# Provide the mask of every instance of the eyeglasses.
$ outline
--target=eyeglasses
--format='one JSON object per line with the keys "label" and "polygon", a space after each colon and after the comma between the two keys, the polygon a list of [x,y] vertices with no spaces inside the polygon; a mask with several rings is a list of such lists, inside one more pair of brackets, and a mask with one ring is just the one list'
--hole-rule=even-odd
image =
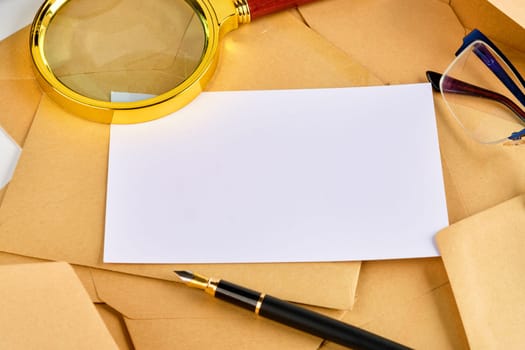
{"label": "eyeglasses", "polygon": [[518,71],[499,49],[484,35],[478,30],[474,30],[464,38],[463,44],[456,53],[456,57],[443,74],[427,71],[427,77],[436,91],[440,91],[447,106],[451,113],[471,137],[481,143],[488,144],[500,143],[511,144],[520,144],[524,142],[525,130],[525,81]]}

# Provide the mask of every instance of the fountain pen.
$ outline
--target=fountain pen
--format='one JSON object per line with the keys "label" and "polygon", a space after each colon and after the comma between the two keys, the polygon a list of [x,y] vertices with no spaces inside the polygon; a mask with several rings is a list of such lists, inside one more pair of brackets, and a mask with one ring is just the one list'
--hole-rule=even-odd
{"label": "fountain pen", "polygon": [[283,300],[222,280],[211,279],[188,271],[174,271],[180,282],[192,287],[200,289],[217,298],[252,311],[261,316],[338,344],[357,350],[405,350],[410,348],[360,328],[350,325]]}

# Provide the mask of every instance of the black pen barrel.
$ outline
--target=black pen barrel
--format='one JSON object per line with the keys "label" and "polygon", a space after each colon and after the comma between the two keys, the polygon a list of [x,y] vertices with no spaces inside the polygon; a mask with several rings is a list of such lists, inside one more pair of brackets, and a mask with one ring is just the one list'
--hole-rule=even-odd
{"label": "black pen barrel", "polygon": [[214,292],[215,297],[236,305],[254,312],[256,311],[257,303],[261,297],[261,293],[255,291],[235,284],[221,279],[218,283]]}
{"label": "black pen barrel", "polygon": [[260,293],[223,280],[217,284],[214,294],[215,297],[237,305],[255,312],[264,317],[341,345],[349,347],[355,350],[404,350],[411,349],[407,347],[359,328],[328,317],[274,297],[266,295]]}
{"label": "black pen barrel", "polygon": [[266,296],[263,301],[259,313],[262,316],[314,335],[338,344],[350,347],[356,350],[403,350],[410,349],[402,345],[359,328],[325,316],[271,296]]}

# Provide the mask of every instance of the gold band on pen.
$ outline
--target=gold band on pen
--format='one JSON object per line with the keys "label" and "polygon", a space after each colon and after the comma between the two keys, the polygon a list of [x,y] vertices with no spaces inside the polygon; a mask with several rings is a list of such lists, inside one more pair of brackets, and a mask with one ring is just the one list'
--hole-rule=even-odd
{"label": "gold band on pen", "polygon": [[259,315],[262,304],[266,295],[267,294],[264,293],[260,294],[259,298],[256,304],[255,311],[256,314]]}
{"label": "gold band on pen", "polygon": [[206,293],[210,295],[215,296],[216,290],[217,292],[217,287],[220,281],[221,280],[209,279],[207,282],[205,289],[204,289]]}

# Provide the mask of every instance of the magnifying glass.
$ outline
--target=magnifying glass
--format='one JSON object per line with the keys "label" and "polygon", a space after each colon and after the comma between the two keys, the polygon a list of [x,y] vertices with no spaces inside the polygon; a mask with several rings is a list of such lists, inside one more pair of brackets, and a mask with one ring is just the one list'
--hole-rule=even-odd
{"label": "magnifying glass", "polygon": [[180,109],[192,100],[202,91],[214,72],[219,53],[219,42],[223,36],[240,25],[267,14],[309,2],[314,0],[69,0],[46,0],[36,15],[30,31],[30,50],[38,81],[46,93],[62,107],[76,115],[96,122],[122,124],[143,122],[159,118]]}

